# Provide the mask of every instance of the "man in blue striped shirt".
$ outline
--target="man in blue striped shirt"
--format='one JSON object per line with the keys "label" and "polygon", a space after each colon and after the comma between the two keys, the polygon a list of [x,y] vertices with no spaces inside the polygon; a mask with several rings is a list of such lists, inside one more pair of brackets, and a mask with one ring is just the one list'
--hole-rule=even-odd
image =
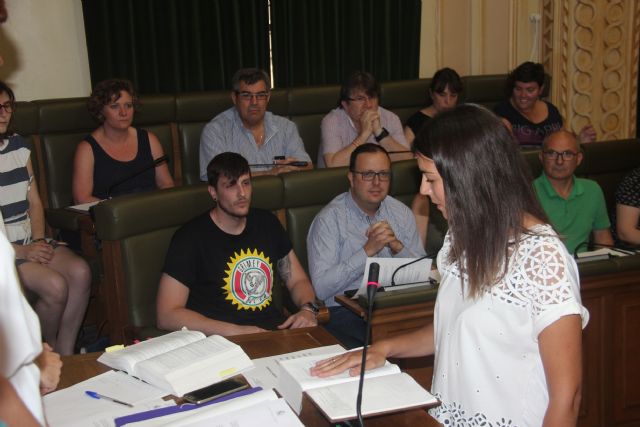
{"label": "man in blue striped shirt", "polygon": [[[233,89],[231,96],[234,106],[218,115],[204,127],[200,141],[200,180],[207,181],[207,165],[217,155],[224,152],[234,152],[240,154],[252,165],[268,165],[251,167],[252,176],[268,174],[272,175],[297,170],[313,168],[310,156],[306,153],[302,140],[294,123],[286,118],[278,116],[266,111],[270,97],[270,79],[265,71],[254,68],[237,70],[232,80]],[[296,161],[307,162],[306,166],[291,166],[287,163]]]}
{"label": "man in blue striped shirt", "polygon": [[350,191],[340,194],[321,210],[312,223],[307,238],[307,245],[310,275],[317,297],[324,300],[330,311],[330,321],[325,327],[344,344],[352,348],[363,344],[365,327],[363,320],[335,302],[334,297],[350,289],[358,289],[363,276],[367,257],[420,257],[426,254],[417,231],[415,219],[410,209],[401,202],[388,195],[390,186],[391,163],[387,151],[379,145],[368,143],[356,148],[351,154],[348,175]]}

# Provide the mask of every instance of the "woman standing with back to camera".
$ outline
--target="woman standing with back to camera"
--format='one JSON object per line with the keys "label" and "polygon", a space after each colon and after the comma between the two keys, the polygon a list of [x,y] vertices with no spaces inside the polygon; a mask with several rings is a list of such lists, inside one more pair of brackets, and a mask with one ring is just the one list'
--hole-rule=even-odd
{"label": "woman standing with back to camera", "polygon": [[[421,193],[428,195],[450,223],[443,247],[438,255],[438,265],[442,278],[437,297],[433,324],[407,334],[376,342],[368,351],[367,368],[379,367],[387,357],[414,357],[435,354],[432,391],[443,404],[431,410],[432,416],[445,425],[528,426],[570,426],[576,423],[580,402],[582,370],[581,361],[581,330],[588,322],[588,312],[581,304],[577,267],[561,241],[548,222],[533,193],[527,168],[511,135],[498,118],[480,106],[464,105],[439,114],[421,133],[414,143],[418,165],[423,174]],[[359,373],[361,355],[351,353],[320,362],[311,372],[326,377],[350,368],[352,376]]]}

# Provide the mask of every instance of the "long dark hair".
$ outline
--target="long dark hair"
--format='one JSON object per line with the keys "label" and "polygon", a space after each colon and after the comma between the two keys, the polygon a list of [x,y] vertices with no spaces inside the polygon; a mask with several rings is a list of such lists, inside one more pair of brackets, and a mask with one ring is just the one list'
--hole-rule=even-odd
{"label": "long dark hair", "polygon": [[443,180],[451,241],[450,262],[456,262],[462,272],[467,272],[470,296],[476,297],[500,280],[507,270],[509,252],[525,233],[529,233],[522,224],[526,213],[544,222],[548,221],[533,192],[531,175],[528,167],[521,155],[517,144],[507,129],[495,115],[483,107],[471,104],[463,104],[451,110],[438,114],[421,132],[414,142],[414,151],[433,160],[437,169]]}

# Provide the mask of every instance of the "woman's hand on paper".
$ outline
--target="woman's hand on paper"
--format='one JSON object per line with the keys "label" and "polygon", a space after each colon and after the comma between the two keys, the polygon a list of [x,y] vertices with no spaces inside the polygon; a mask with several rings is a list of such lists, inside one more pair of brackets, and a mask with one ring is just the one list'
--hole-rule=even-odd
{"label": "woman's hand on paper", "polygon": [[[317,362],[315,366],[311,368],[310,374],[313,376],[326,377],[337,375],[349,369],[349,376],[355,376],[360,374],[362,357],[362,350],[344,353],[334,357]],[[368,349],[366,363],[366,370],[370,370],[384,365],[387,356],[373,345]]]}

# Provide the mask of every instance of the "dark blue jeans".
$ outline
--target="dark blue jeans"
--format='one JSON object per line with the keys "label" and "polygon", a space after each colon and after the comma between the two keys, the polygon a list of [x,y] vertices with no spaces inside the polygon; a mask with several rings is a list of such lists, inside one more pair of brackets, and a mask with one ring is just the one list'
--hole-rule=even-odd
{"label": "dark blue jeans", "polygon": [[328,323],[323,326],[348,349],[359,347],[364,345],[365,334],[366,330],[366,322],[351,311],[344,307],[337,306],[335,307],[329,307],[330,319]]}

